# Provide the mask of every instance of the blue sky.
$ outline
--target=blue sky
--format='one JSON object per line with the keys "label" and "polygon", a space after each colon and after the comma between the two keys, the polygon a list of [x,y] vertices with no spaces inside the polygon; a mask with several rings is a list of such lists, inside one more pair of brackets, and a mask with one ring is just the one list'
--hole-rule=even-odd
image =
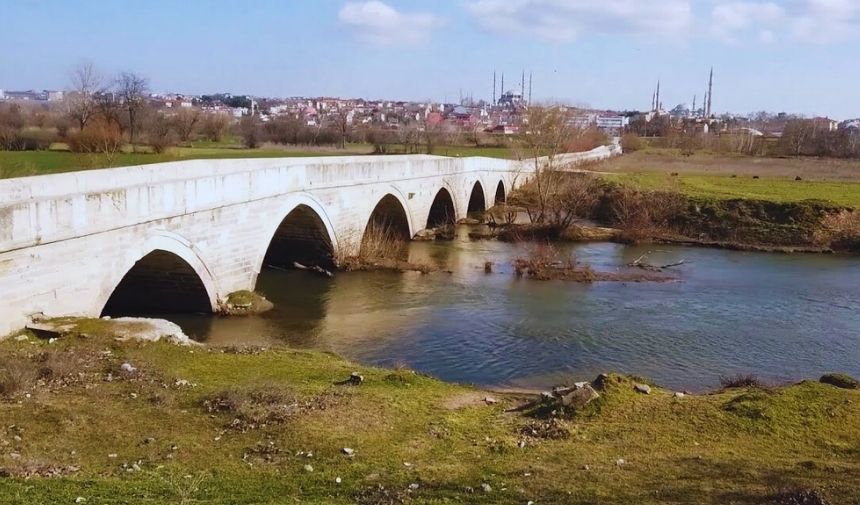
{"label": "blue sky", "polygon": [[378,98],[456,100],[461,92],[488,99],[492,96],[492,70],[506,73],[506,87],[511,88],[523,69],[534,73],[534,99],[611,108],[647,108],[655,81],[660,78],[667,108],[705,94],[709,67],[715,66],[714,109],[742,113],[764,110],[826,115],[841,119],[860,116],[860,68],[856,49],[860,40],[860,0],[389,0],[357,1],[335,0],[171,1],[3,0],[0,10],[0,89],[68,87],[70,69],[79,61],[90,59],[106,74],[128,69],[149,76],[153,90],[195,93],[226,91],[268,96],[321,95]]}

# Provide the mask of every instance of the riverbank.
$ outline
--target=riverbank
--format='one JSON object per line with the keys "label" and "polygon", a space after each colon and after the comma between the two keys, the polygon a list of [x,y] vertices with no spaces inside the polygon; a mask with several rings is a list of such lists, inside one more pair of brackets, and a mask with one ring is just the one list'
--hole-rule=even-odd
{"label": "riverbank", "polygon": [[[811,381],[776,389],[744,388],[681,397],[652,384],[650,394],[638,393],[633,386],[644,381],[617,376],[594,386],[600,397],[569,417],[538,417],[539,409],[515,410],[534,399],[520,394],[499,394],[442,382],[405,369],[392,370],[359,366],[327,353],[288,349],[181,347],[166,343],[117,342],[109,333],[64,337],[50,343],[30,337],[0,342],[3,368],[15,370],[15,387],[6,386],[0,408],[0,503],[287,503],[528,503],[778,503],[777,494],[799,488],[813,489],[836,504],[851,503],[860,487],[860,392]],[[363,380],[346,381],[356,371]]]}

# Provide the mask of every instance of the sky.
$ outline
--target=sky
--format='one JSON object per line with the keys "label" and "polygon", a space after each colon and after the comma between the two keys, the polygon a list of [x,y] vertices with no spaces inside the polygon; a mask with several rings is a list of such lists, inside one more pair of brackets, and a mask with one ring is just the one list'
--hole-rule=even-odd
{"label": "sky", "polygon": [[0,11],[0,89],[68,89],[71,69],[81,61],[91,61],[106,75],[128,70],[147,76],[153,91],[200,94],[220,91],[261,96],[332,96],[456,102],[461,94],[491,100],[493,71],[505,74],[505,88],[518,88],[522,70],[533,74],[533,100],[614,109],[648,109],[655,84],[660,79],[665,108],[703,99],[711,65],[715,71],[714,111],[744,114],[761,110],[830,116],[836,119],[860,118],[860,68],[857,48],[860,41],[860,0],[252,0],[2,0]]}

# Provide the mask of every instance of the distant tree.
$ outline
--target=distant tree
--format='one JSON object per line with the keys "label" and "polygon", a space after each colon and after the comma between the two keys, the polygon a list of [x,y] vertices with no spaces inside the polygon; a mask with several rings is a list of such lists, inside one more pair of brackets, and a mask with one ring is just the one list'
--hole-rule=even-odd
{"label": "distant tree", "polygon": [[201,123],[201,134],[208,140],[214,142],[220,142],[227,132],[230,122],[229,116],[223,114],[213,113],[205,115]]}
{"label": "distant tree", "polygon": [[181,142],[189,142],[195,131],[195,130],[201,119],[199,110],[196,109],[180,108],[178,112],[172,117],[173,126]]}
{"label": "distant tree", "polygon": [[341,149],[345,149],[347,139],[351,129],[351,124],[349,112],[345,107],[341,107],[334,115],[334,125],[340,136],[340,145]]}
{"label": "distant tree", "polygon": [[79,130],[83,130],[99,109],[96,96],[101,90],[103,78],[91,62],[87,61],[78,64],[72,69],[70,77],[72,88],[70,96],[66,100],[68,108],[68,116],[75,124]]}
{"label": "distant tree", "polygon": [[243,143],[247,148],[252,149],[259,147],[262,139],[262,129],[260,125],[260,119],[256,116],[246,116],[240,121],[239,130]]}
{"label": "distant tree", "polygon": [[135,144],[135,136],[139,121],[141,112],[146,106],[146,100],[149,89],[148,80],[144,77],[135,73],[129,72],[121,72],[116,80],[116,90],[120,100],[123,109],[127,116],[129,132],[129,139],[133,149]]}
{"label": "distant tree", "polygon": [[145,127],[148,144],[156,154],[160,154],[166,151],[168,147],[175,145],[176,141],[176,134],[174,130],[172,118],[168,118],[163,114],[154,111],[146,117]]}

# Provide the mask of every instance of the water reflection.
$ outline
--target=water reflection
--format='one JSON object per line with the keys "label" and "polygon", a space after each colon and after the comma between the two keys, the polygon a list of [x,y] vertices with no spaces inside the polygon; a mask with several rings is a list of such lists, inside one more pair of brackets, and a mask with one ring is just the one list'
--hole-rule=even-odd
{"label": "water reflection", "polygon": [[[836,370],[860,375],[860,258],[831,256],[777,255],[663,246],[631,247],[614,244],[590,244],[561,248],[600,270],[615,270],[648,252],[651,263],[666,264],[686,260],[677,270],[680,283],[603,283],[588,285],[559,282],[538,282],[515,278],[509,261],[527,251],[529,245],[470,240],[463,226],[453,242],[412,243],[409,260],[437,264],[452,272],[425,275],[366,272],[342,274],[331,279],[304,272],[267,271],[261,274],[258,287],[277,307],[263,316],[241,319],[197,316],[175,319],[189,333],[213,343],[285,344],[330,350],[363,362],[388,366],[401,363],[449,380],[490,385],[545,387],[566,378],[584,379],[611,369],[648,376],[670,387],[693,389],[712,387],[720,375],[751,372],[775,380],[794,380]],[[487,275],[482,267],[487,260],[495,263],[494,272]]]}

